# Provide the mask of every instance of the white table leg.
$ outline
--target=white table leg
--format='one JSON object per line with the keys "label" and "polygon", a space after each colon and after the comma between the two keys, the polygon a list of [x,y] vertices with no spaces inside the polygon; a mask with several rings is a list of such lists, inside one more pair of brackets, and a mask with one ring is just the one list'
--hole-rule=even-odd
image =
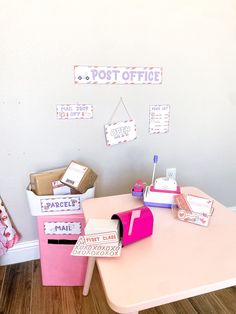
{"label": "white table leg", "polygon": [[89,257],[88,259],[88,263],[86,272],[85,281],[83,289],[83,295],[86,296],[88,295],[89,290],[92,277],[95,264],[96,258],[94,257]]}

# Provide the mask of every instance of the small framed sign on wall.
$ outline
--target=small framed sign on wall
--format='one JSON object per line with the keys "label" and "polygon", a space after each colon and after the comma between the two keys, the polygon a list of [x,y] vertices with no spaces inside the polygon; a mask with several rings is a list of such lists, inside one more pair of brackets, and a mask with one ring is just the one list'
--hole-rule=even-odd
{"label": "small framed sign on wall", "polygon": [[166,105],[150,105],[149,110],[149,134],[155,134],[166,133],[169,131],[170,115],[170,105],[168,104]]}
{"label": "small framed sign on wall", "polygon": [[92,119],[93,117],[93,105],[89,104],[58,104],[56,107],[57,120],[58,119],[62,119],[60,120],[67,119]]}

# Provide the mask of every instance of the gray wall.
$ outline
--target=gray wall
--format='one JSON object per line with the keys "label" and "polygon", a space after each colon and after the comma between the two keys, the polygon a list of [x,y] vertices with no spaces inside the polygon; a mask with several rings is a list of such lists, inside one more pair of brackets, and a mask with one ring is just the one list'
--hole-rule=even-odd
{"label": "gray wall", "polygon": [[[22,234],[22,241],[37,239],[36,220],[30,214],[25,195],[30,173],[65,165],[73,159],[77,159],[94,169],[98,173],[97,196],[101,196],[128,192],[136,179],[141,178],[149,182],[151,177],[153,153],[159,154],[158,175],[164,175],[166,167],[176,167],[179,185],[195,185],[228,206],[236,205],[236,178],[235,139],[236,125],[235,121],[236,105],[236,5],[234,0],[216,1],[205,0],[195,1],[122,0],[118,1],[101,0],[73,1],[1,1],[0,20],[0,125],[1,139],[0,192],[18,229]],[[153,66],[163,66],[163,85],[138,86],[75,85],[73,81],[73,68],[74,64],[89,65]],[[137,140],[108,148],[105,143],[104,127],[121,96],[137,124]],[[153,104],[171,104],[170,132],[162,135],[148,135],[149,106]],[[94,118],[90,120],[71,120],[65,121],[56,119],[56,104],[85,103],[94,105]],[[126,116],[119,111],[118,116]]]}

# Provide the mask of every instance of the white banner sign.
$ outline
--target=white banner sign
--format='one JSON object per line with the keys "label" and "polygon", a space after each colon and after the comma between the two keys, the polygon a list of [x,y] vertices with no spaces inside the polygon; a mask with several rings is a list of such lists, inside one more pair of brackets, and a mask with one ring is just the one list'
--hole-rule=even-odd
{"label": "white banner sign", "polygon": [[119,257],[121,252],[121,248],[122,246],[121,242],[118,242],[114,244],[106,244],[92,245],[86,244],[84,237],[85,236],[80,236],[78,240],[71,253],[71,255],[76,256],[83,256],[104,257]]}
{"label": "white banner sign", "polygon": [[150,134],[167,133],[169,129],[170,109],[170,105],[152,105],[150,106],[149,117],[149,132]]}
{"label": "white banner sign", "polygon": [[81,223],[79,222],[45,222],[44,225],[44,233],[47,234],[56,234],[60,235],[65,234],[69,235],[70,234],[81,234]]}
{"label": "white banner sign", "polygon": [[137,137],[136,128],[136,124],[134,120],[130,120],[126,121],[123,121],[111,124],[109,124],[105,125],[105,134],[107,145],[113,145],[130,141],[135,140]]}
{"label": "white banner sign", "polygon": [[162,84],[162,67],[122,67],[116,66],[118,67],[106,66],[85,66],[76,65],[74,68],[74,79],[75,83],[84,84]]}
{"label": "white banner sign", "polygon": [[81,209],[80,206],[80,200],[79,198],[71,197],[61,197],[59,198],[48,198],[42,199],[40,200],[42,213],[43,212],[48,212],[67,211],[76,211]]}
{"label": "white banner sign", "polygon": [[93,117],[93,105],[87,104],[58,104],[56,107],[57,119],[92,119]]}

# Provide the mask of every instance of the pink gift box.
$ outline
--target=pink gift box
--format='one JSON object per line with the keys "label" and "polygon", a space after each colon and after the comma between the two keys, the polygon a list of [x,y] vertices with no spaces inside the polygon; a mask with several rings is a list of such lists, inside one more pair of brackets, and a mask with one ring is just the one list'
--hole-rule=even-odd
{"label": "pink gift box", "polygon": [[85,220],[83,214],[78,214],[74,215],[52,216],[37,216],[40,251],[40,256],[42,279],[42,284],[45,286],[83,286],[84,282],[87,265],[87,257],[74,256],[70,255],[74,245],[80,235],[84,235]]}

